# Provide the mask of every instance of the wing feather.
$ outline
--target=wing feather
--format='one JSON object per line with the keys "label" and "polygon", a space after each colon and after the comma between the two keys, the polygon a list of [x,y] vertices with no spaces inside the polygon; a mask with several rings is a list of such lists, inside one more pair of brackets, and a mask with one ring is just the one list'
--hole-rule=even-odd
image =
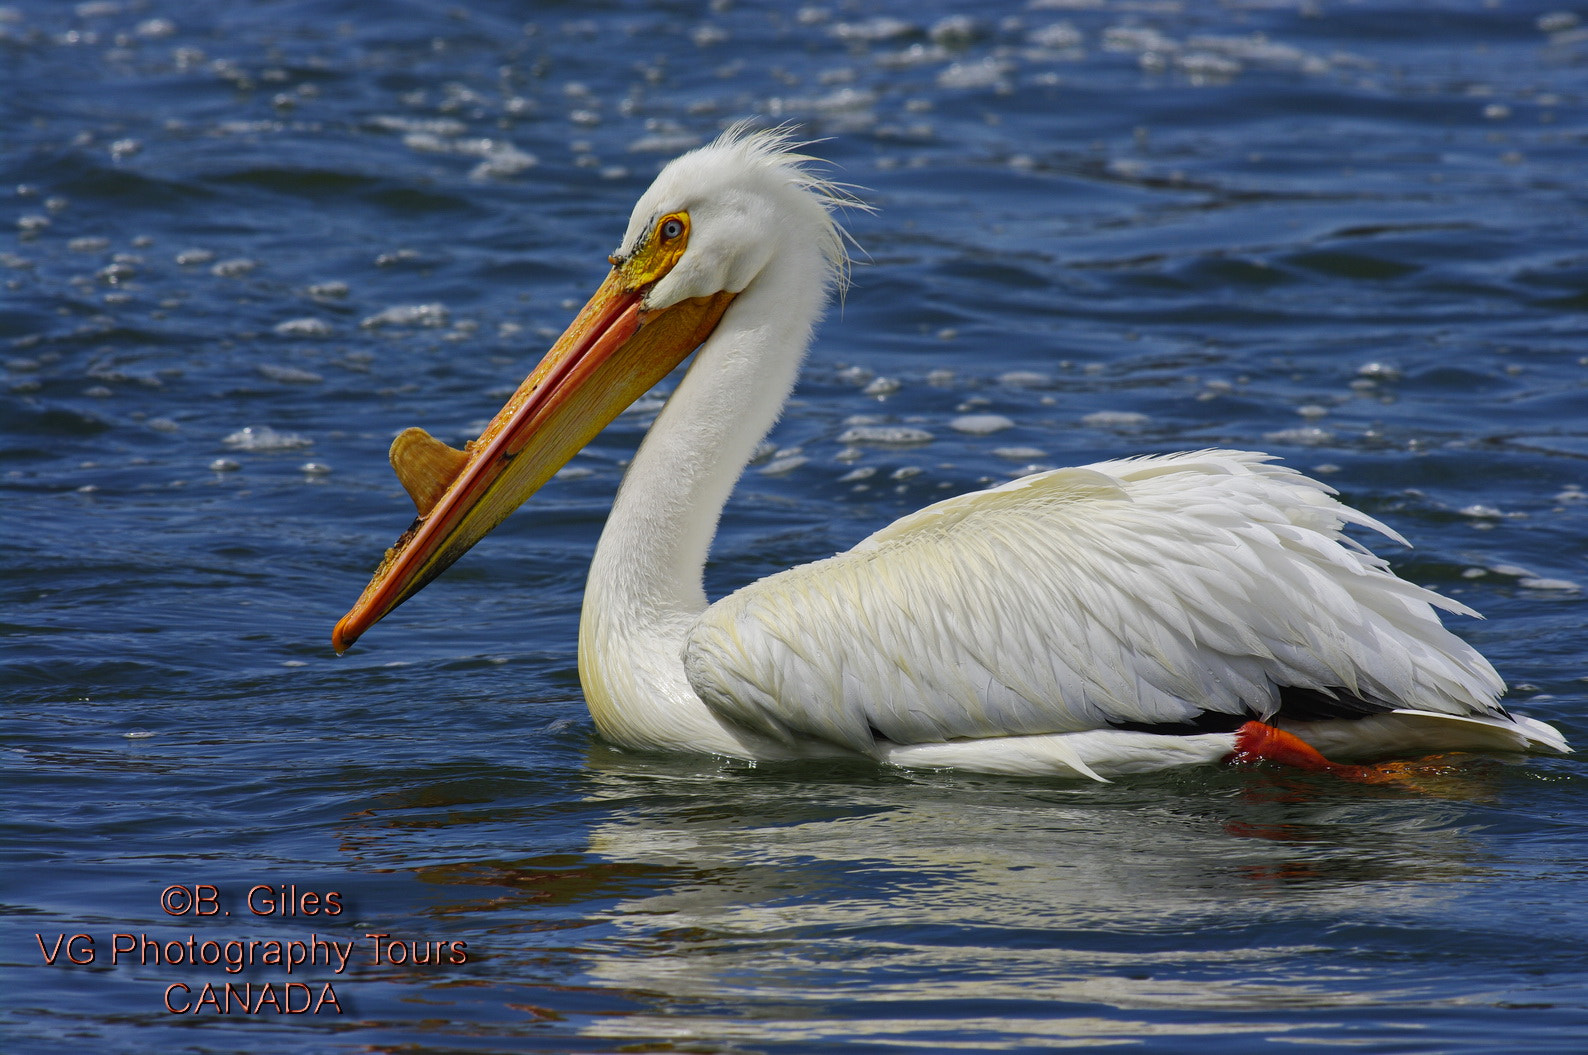
{"label": "wing feather", "polygon": [[1441,625],[1433,607],[1470,614],[1470,609],[1395,577],[1385,562],[1341,532],[1348,523],[1400,538],[1377,521],[1338,502],[1326,486],[1250,452],[1202,451],[1052,471],[934,504],[879,531],[846,553],[771,576],[713,604],[691,629],[683,657],[691,686],[719,716],[784,739],[810,735],[860,751],[949,740],[1104,729],[1116,722],[1188,722],[1202,711],[1271,716],[1281,686],[1350,693],[1444,714],[1502,715],[1494,701],[1503,687],[1486,660]]}

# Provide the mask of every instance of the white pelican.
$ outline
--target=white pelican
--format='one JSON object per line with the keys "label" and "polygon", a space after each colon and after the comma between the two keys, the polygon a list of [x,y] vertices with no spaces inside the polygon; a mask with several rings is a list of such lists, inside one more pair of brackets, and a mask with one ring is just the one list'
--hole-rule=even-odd
{"label": "white pelican", "polygon": [[846,236],[832,212],[855,201],[816,173],[785,130],[752,133],[741,126],[668,164],[636,205],[606,281],[478,439],[459,451],[414,428],[394,440],[390,460],[419,512],[332,636],[338,653],[492,530],[624,409],[698,348],[695,359],[633,457],[593,557],[583,606],[577,659],[584,692],[600,734],[623,746],[762,759],[856,754],[894,765],[1101,778],[1176,765],[1262,757],[1357,775],[1320,755],[1378,757],[1463,749],[1570,751],[1557,729],[1502,708],[1503,682],[1475,649],[1443,628],[1434,609],[1475,616],[1466,606],[1404,581],[1341,530],[1351,523],[1402,541],[1394,531],[1331,497],[1332,490],[1256,453],[1211,449],[1053,470],[933,504],[882,529],[847,552],[771,576],[708,605],[701,579],[718,518],[742,470],[781,412],[830,292],[847,277]]}

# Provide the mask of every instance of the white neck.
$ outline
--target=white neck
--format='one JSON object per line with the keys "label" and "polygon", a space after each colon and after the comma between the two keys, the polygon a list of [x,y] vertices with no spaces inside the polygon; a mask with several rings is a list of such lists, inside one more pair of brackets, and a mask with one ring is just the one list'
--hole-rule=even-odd
{"label": "white neck", "polygon": [[745,465],[775,422],[789,395],[827,293],[821,260],[776,257],[734,301],[650,429],[624,477],[592,561],[581,618],[579,668],[587,702],[602,734],[622,744],[764,757],[766,745],[752,744],[748,735],[723,726],[688,687],[681,655],[688,627],[707,606],[702,575],[720,514]]}

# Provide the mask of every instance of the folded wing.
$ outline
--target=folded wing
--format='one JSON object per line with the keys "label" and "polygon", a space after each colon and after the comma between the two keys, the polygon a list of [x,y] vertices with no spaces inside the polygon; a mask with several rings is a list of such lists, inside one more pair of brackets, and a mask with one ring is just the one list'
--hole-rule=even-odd
{"label": "folded wing", "polygon": [[1328,487],[1250,452],[1202,451],[1056,470],[934,504],[887,527],[847,552],[766,578],[719,600],[692,627],[683,657],[690,684],[707,705],[727,720],[787,741],[813,737],[872,754],[882,745],[1195,723],[1211,714],[1269,717],[1279,710],[1282,689],[1464,716],[1500,716],[1501,681],[1481,655],[1442,626],[1434,608],[1475,616],[1467,607],[1395,577],[1383,561],[1342,533],[1350,523],[1402,540],[1378,522],[1336,500]]}

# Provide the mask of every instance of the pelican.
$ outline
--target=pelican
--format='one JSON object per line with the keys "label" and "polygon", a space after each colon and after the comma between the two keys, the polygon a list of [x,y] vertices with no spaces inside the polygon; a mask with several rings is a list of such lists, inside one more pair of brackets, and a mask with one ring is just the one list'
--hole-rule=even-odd
{"label": "pelican", "polygon": [[338,653],[444,570],[535,492],[606,425],[694,351],[694,359],[632,458],[591,561],[579,632],[577,668],[599,734],[624,747],[753,759],[859,756],[901,766],[1104,779],[1179,765],[1263,758],[1366,777],[1369,767],[1335,762],[1457,750],[1570,751],[1555,727],[1508,711],[1497,701],[1505,686],[1487,660],[1442,626],[1436,610],[1476,616],[1467,606],[1405,581],[1342,530],[1350,524],[1405,542],[1391,528],[1337,500],[1330,488],[1253,452],[1207,449],[1050,470],[933,504],[878,531],[848,551],[773,575],[708,604],[702,575],[719,516],[743,469],[782,411],[828,297],[847,280],[847,237],[834,211],[861,203],[821,174],[787,129],[754,132],[741,125],[668,164],[636,204],[606,280],[477,440],[458,450],[414,428],[394,440],[390,461],[419,513],[332,635]]}

